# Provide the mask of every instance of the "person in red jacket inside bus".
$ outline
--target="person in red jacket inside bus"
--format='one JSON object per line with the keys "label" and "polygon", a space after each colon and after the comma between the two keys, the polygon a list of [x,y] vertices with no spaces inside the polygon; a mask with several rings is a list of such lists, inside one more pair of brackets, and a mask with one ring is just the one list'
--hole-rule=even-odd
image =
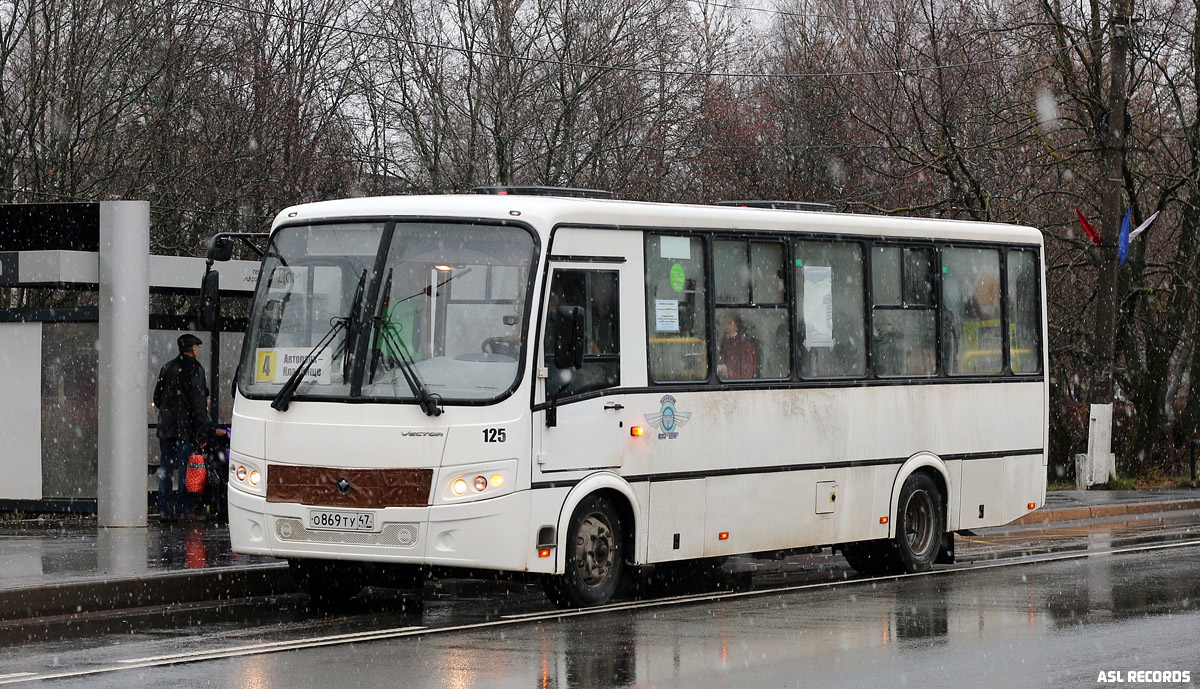
{"label": "person in red jacket inside bus", "polygon": [[719,348],[718,377],[724,380],[734,380],[751,379],[757,377],[758,361],[756,349],[753,343],[745,336],[741,317],[733,313],[726,319],[723,329],[723,336]]}

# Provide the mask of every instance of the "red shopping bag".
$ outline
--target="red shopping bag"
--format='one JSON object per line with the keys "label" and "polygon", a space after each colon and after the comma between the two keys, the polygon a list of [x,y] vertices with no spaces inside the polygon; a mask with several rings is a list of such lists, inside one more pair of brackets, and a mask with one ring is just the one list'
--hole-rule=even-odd
{"label": "red shopping bag", "polygon": [[207,484],[207,474],[203,455],[199,454],[194,454],[189,457],[186,467],[185,483],[187,491],[194,493],[199,493],[203,492]]}

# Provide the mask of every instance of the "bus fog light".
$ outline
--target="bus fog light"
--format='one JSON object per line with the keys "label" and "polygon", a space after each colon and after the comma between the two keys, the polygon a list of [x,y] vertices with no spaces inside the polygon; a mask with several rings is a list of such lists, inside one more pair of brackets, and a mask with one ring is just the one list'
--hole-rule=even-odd
{"label": "bus fog light", "polygon": [[486,489],[488,485],[488,482],[486,478],[482,476],[477,476],[474,480],[474,487],[476,491],[482,491]]}
{"label": "bus fog light", "polygon": [[247,474],[247,470],[245,466],[239,465],[236,469],[236,473],[235,473],[237,480],[242,481],[246,480]]}
{"label": "bus fog light", "polygon": [[256,486],[260,483],[261,479],[261,473],[257,470],[252,470],[249,474],[249,482],[252,486]]}

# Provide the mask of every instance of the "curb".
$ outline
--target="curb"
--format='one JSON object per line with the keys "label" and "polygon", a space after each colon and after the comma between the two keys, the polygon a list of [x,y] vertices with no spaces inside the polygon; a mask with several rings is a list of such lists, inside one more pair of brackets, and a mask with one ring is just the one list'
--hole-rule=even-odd
{"label": "curb", "polygon": [[1023,516],[1008,525],[1026,525],[1130,515],[1140,515],[1163,512],[1200,509],[1200,498],[1159,502],[1149,502],[1116,504],[1085,507],[1075,507],[1039,510]]}
{"label": "curb", "polygon": [[220,601],[299,591],[285,563],[270,563],[245,567],[226,567],[192,571],[177,571],[145,574],[136,576],[41,585],[0,590],[0,620],[4,623],[56,616],[132,609],[150,606]]}

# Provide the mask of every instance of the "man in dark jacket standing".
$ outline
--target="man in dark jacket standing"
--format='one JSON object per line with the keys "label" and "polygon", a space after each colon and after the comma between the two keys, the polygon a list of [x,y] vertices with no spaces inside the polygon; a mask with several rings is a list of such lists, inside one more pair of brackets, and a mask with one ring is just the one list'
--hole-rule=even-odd
{"label": "man in dark jacket standing", "polygon": [[192,499],[185,486],[186,467],[189,456],[208,440],[214,429],[207,413],[208,393],[204,368],[197,359],[202,340],[191,334],[184,334],[177,339],[179,356],[166,363],[160,371],[154,393],[154,403],[158,411],[157,436],[160,442],[161,458],[158,473],[158,490],[157,505],[160,518],[166,520],[182,518],[202,518],[193,514]]}

